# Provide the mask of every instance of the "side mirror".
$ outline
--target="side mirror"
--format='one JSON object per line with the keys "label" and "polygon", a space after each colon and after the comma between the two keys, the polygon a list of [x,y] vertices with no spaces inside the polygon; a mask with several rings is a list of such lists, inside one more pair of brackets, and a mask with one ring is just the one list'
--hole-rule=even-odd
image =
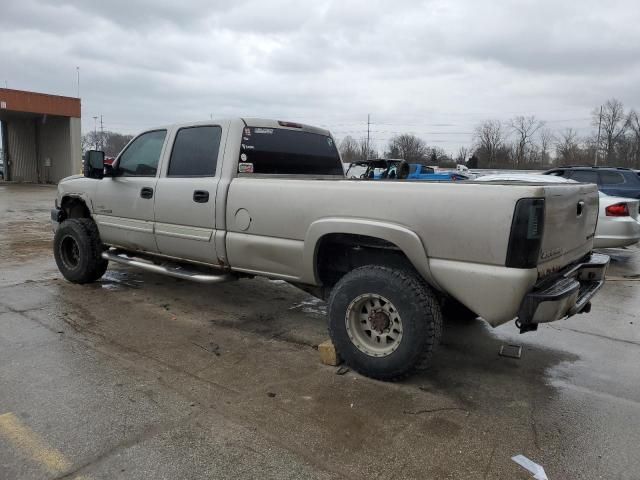
{"label": "side mirror", "polygon": [[116,176],[117,172],[112,163],[104,163],[104,177],[112,177]]}
{"label": "side mirror", "polygon": [[94,178],[99,179],[103,178],[104,172],[104,151],[90,150],[85,153],[84,172],[84,176],[88,178]]}

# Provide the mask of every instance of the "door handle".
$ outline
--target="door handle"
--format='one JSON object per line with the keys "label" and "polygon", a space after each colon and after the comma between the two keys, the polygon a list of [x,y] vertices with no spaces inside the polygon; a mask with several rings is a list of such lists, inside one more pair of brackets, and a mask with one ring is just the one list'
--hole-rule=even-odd
{"label": "door handle", "polygon": [[209,199],[209,193],[208,191],[200,190],[195,190],[193,194],[193,200],[198,203],[207,203]]}
{"label": "door handle", "polygon": [[153,197],[153,188],[147,187],[143,187],[140,192],[141,199],[142,198],[149,199]]}

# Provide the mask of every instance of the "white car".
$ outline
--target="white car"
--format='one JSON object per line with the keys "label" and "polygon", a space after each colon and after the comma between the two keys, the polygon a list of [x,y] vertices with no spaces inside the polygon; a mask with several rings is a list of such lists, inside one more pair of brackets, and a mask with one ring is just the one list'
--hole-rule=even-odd
{"label": "white car", "polygon": [[473,181],[490,182],[519,182],[542,183],[577,183],[577,182],[562,177],[530,173],[493,173],[485,175],[479,176]]}
{"label": "white car", "polygon": [[[594,248],[618,248],[632,245],[640,241],[640,225],[638,218],[640,201],[628,198],[609,196],[599,191],[600,199],[598,221],[594,241]],[[571,183],[576,181],[560,177],[547,175],[535,174],[507,173],[503,174],[492,174],[479,177],[474,181],[489,182],[503,182],[507,181],[520,182]]]}
{"label": "white car", "polygon": [[613,248],[629,246],[640,241],[640,222],[638,221],[639,207],[640,201],[628,198],[610,196],[600,192],[600,201],[598,222],[595,234],[594,244],[594,248]]}

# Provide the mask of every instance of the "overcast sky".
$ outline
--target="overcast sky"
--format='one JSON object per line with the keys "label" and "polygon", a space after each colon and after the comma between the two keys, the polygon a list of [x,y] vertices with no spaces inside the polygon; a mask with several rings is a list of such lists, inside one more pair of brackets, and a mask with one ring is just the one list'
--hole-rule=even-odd
{"label": "overcast sky", "polygon": [[590,112],[609,97],[617,97],[628,107],[640,107],[640,1],[542,0],[354,1],[235,0],[231,1],[119,0],[91,1],[0,0],[0,82],[13,88],[76,96],[76,67],[80,66],[83,130],[93,129],[93,116],[103,114],[105,129],[129,133],[160,124],[228,116],[258,116],[299,121],[329,127],[337,137],[366,135],[367,113],[371,113],[372,137],[381,148],[394,133],[409,131],[453,153],[461,145],[470,143],[473,126],[486,117],[504,120],[519,114],[535,114],[557,130],[573,125],[582,135],[591,131]]}

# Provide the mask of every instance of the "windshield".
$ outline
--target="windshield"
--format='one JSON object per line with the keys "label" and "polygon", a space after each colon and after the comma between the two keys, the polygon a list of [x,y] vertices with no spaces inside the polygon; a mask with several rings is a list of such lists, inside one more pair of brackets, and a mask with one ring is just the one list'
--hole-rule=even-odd
{"label": "windshield", "polygon": [[296,130],[276,128],[245,127],[243,133],[238,172],[243,173],[275,174],[324,175],[335,175],[344,176],[342,164],[336,147],[332,138],[325,135]]}

